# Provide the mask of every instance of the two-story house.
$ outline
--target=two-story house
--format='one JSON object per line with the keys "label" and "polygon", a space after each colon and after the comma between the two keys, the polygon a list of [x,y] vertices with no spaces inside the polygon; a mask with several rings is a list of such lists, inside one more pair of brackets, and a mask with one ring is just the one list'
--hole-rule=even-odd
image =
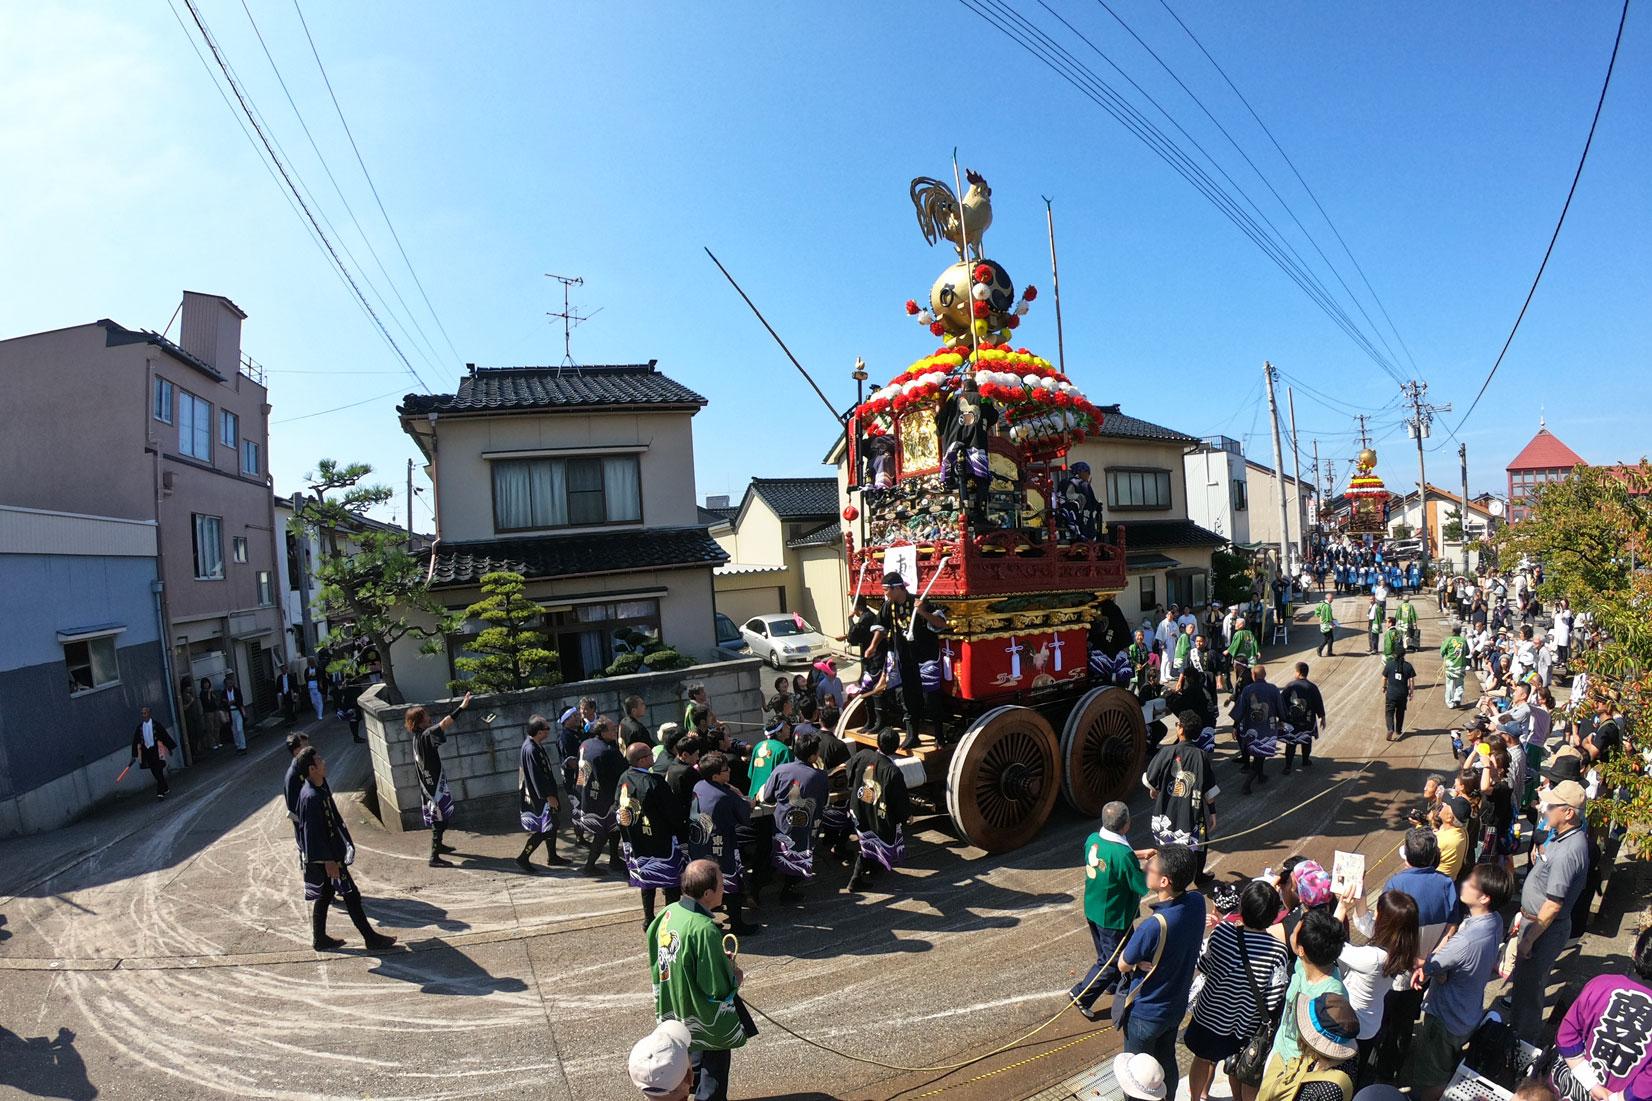
{"label": "two-story house", "polygon": [[1183,471],[1190,519],[1226,538],[1238,549],[1277,548],[1281,538],[1279,501],[1282,488],[1286,496],[1290,544],[1300,551],[1314,513],[1315,488],[1286,474],[1282,479],[1273,468],[1246,457],[1241,442],[1225,436],[1206,437],[1197,448],[1185,455]]}
{"label": "two-story house", "polygon": [[[424,456],[434,492],[437,535],[429,553],[431,586],[448,609],[461,610],[479,597],[481,576],[501,568],[525,575],[528,595],[546,609],[543,626],[570,682],[599,673],[640,639],[657,637],[691,658],[709,660],[715,655],[713,569],[728,557],[707,532],[696,502],[692,419],[707,400],[658,371],[653,360],[635,365],[485,368],[470,367],[454,394],[407,396],[398,410],[404,428]],[[463,637],[451,639],[446,655],[422,658],[410,644],[393,652],[398,682],[409,700],[446,696],[452,657],[463,651]]]}
{"label": "two-story house", "polygon": [[737,507],[721,506],[705,510],[712,522],[709,531],[730,559],[716,570],[717,610],[738,623],[758,615],[794,611],[829,635],[843,634],[846,579],[843,575],[837,479],[833,477],[806,478],[753,478]]}
{"label": "two-story house", "polygon": [[1090,464],[1095,495],[1103,505],[1107,528],[1123,525],[1126,535],[1128,586],[1116,599],[1129,622],[1137,623],[1159,605],[1204,605],[1210,598],[1211,551],[1230,540],[1190,519],[1183,458],[1201,443],[1196,437],[1123,413],[1118,405],[1103,407],[1101,430],[1074,447],[1068,455],[1069,464],[1080,461]]}
{"label": "two-story house", "polygon": [[[0,505],[154,522],[157,536],[158,594],[164,620],[169,688],[185,678],[211,678],[216,688],[227,671],[238,674],[256,711],[272,704],[267,688],[282,642],[276,598],[274,521],[267,469],[269,405],[261,371],[240,349],[244,312],[223,296],[184,291],[177,342],[153,331],[129,329],[109,319],[0,341],[0,380],[5,383],[10,424],[0,438]],[[60,686],[65,724],[75,728],[80,705],[66,672]],[[150,701],[162,715],[174,712],[171,698]],[[56,599],[50,591],[36,594],[41,601]]]}

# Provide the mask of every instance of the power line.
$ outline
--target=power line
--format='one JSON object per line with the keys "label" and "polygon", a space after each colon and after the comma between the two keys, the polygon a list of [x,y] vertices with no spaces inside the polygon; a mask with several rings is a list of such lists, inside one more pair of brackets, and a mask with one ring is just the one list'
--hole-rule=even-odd
{"label": "power line", "polygon": [[[1338,327],[1384,370],[1389,370],[1383,357],[1331,298],[1318,279],[1291,262],[1278,245],[1212,178],[1166,135],[1143,116],[1138,109],[1046,33],[997,0],[960,0],[961,4],[1016,43],[1118,121],[1199,192],[1270,258]],[[982,9],[989,4],[1000,14]],[[1003,21],[1007,16],[1015,25]]]}
{"label": "power line", "polygon": [[419,278],[384,205],[335,94],[298,1],[293,0],[298,17],[330,98],[376,204],[419,292],[456,360],[461,358]]}
{"label": "power line", "polygon": [[1505,356],[1532,301],[1558,239],[1585,166],[1611,81],[1629,8],[1629,0],[1624,0],[1612,51],[1587,136],[1563,206],[1547,247],[1527,294],[1505,342],[1473,401],[1463,416],[1437,448],[1454,439],[1482,398]]}
{"label": "power line", "polygon": [[1161,4],[1210,63],[1257,123],[1310,198],[1347,256],[1393,332],[1413,369],[1420,374],[1420,369],[1388,311],[1346,242],[1315,193],[1259,114],[1217,61],[1165,0],[1159,0]]}
{"label": "power line", "polygon": [[[414,347],[413,332],[425,343],[420,353],[433,370],[440,370],[435,358],[437,354],[382,261],[339,184],[294,98],[246,0],[241,0],[241,4],[262,50],[290,107],[335,193],[371,256],[413,328],[409,330],[395,315],[387,299],[373,287],[387,313],[395,320]],[[339,236],[339,243],[369,286],[373,286],[366,276],[364,266],[358,262]]]}
{"label": "power line", "polygon": [[350,286],[360,304],[377,326],[381,334],[412,376],[429,392],[429,387],[397,344],[364,296],[304,199],[285,164],[278,156],[270,138],[266,133],[239,83],[235,78],[219,46],[207,28],[194,0],[184,0],[184,4],[247,119],[309,223],[326,248],[329,255]]}
{"label": "power line", "polygon": [[1149,122],[1137,109],[1052,39],[1001,0],[979,0],[992,5],[1042,38],[1104,88],[1143,126],[1168,145],[1232,210],[1228,217],[1238,216],[1254,230],[1253,241],[1273,258],[1324,311],[1396,381],[1402,381],[1398,371],[1379,353],[1296,251],[1250,197],[1195,138],[1149,93],[1090,39],[1041,0],[1041,6],[1118,73],[1181,134],[1216,170],[1267,227],[1267,235],[1215,181],[1170,139]]}
{"label": "power line", "polygon": [[[1384,348],[1391,360],[1394,355],[1393,349],[1338,270],[1289,204],[1230,132],[1176,72],[1105,0],[1095,1],[1135,40],[1189,97],[1250,168],[1267,190],[1285,211],[1336,280]],[[1047,11],[1052,11],[1046,1],[1038,0]]]}
{"label": "power line", "polygon": [[353,408],[389,397],[398,396],[403,391],[399,388],[389,392],[349,403],[292,417],[271,421],[271,424],[282,424],[303,420]]}

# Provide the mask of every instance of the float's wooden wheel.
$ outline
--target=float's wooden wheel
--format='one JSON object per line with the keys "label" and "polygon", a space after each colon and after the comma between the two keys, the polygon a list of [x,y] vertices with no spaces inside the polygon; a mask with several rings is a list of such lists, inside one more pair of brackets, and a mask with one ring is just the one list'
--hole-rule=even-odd
{"label": "float's wooden wheel", "polygon": [[1125,797],[1137,775],[1146,744],[1146,726],[1138,698],[1128,690],[1114,686],[1103,686],[1086,693],[1068,714],[1060,741],[1062,768],[1062,794],[1070,807],[1088,817],[1098,817],[1105,802]]}
{"label": "float's wooden wheel", "polygon": [[974,720],[955,749],[948,766],[946,789],[947,810],[962,839],[989,852],[1009,851],[1029,842],[1049,818],[1058,794],[1059,748],[1050,724],[1034,709],[1014,705],[997,707]]}

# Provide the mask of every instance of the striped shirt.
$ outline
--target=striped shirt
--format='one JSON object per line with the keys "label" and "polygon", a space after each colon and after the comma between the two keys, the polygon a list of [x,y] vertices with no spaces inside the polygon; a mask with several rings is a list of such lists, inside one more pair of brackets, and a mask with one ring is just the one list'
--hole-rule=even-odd
{"label": "striped shirt", "polygon": [[1197,968],[1207,979],[1193,1006],[1193,1020],[1213,1034],[1248,1038],[1262,1022],[1254,994],[1242,968],[1239,950],[1239,936],[1244,935],[1246,953],[1258,987],[1266,1000],[1269,1013],[1277,1012],[1282,1003],[1288,979],[1289,949],[1271,934],[1224,922],[1214,928]]}

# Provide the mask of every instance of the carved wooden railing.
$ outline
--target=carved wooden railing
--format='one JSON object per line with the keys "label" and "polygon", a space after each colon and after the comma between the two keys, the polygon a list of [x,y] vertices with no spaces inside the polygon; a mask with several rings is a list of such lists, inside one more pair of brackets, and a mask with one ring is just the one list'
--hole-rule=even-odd
{"label": "carved wooden railing", "polygon": [[[997,531],[965,535],[954,541],[893,545],[917,547],[917,594],[927,591],[935,597],[959,597],[1071,590],[1120,592],[1126,583],[1125,533],[1122,526],[1114,526],[1111,540],[1078,541],[1062,544],[1032,543],[1022,531]],[[886,553],[894,547],[876,546],[856,548],[852,532],[844,535],[849,568],[851,596],[880,596]]]}

